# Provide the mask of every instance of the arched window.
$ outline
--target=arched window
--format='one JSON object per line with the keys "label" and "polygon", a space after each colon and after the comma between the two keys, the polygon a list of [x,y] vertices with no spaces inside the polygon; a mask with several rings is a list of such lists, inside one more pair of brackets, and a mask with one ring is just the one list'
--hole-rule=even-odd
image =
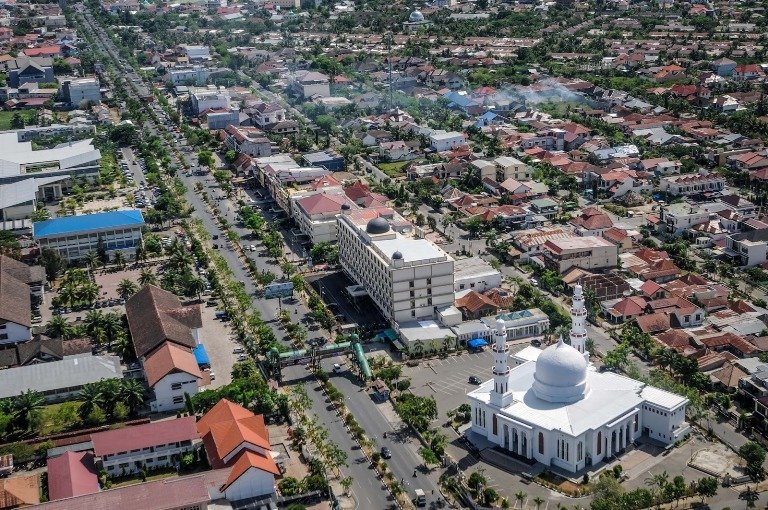
{"label": "arched window", "polygon": [[494,414],[492,416],[492,431],[493,435],[497,435],[498,433],[498,429],[497,416],[498,415]]}
{"label": "arched window", "polygon": [[544,436],[542,432],[539,432],[538,439],[538,450],[540,454],[544,454]]}
{"label": "arched window", "polygon": [[637,432],[639,427],[639,415],[637,414],[635,414],[634,419],[634,432]]}
{"label": "arched window", "polygon": [[599,431],[597,437],[597,455],[601,455],[602,451],[602,435],[601,431]]}
{"label": "arched window", "polygon": [[580,462],[583,458],[583,442],[580,441],[577,446],[577,462]]}

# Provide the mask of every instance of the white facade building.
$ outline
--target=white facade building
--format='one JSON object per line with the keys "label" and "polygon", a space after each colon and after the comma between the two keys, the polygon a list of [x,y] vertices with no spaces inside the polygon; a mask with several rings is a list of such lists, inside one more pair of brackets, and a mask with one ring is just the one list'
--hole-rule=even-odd
{"label": "white facade building", "polygon": [[63,80],[60,85],[59,93],[61,94],[61,99],[71,107],[76,108],[86,101],[93,103],[100,103],[101,99],[100,84],[98,80],[93,78],[75,78]]}
{"label": "white facade building", "polygon": [[194,115],[198,115],[207,110],[229,110],[230,106],[230,96],[225,87],[218,87],[212,86],[202,88],[197,88],[190,91],[190,98]]}
{"label": "white facade building", "polygon": [[431,148],[438,152],[441,152],[450,150],[460,146],[466,145],[466,140],[463,133],[453,131],[449,132],[441,131],[436,131],[429,135],[429,139]]}
{"label": "white facade building", "polygon": [[708,192],[710,193],[722,191],[725,186],[725,178],[716,173],[701,173],[699,174],[694,174],[670,176],[665,176],[660,179],[659,187],[661,191],[677,196],[684,195],[682,196],[694,195]]}
{"label": "white facade building", "polygon": [[583,353],[586,336],[583,320],[586,315],[581,287],[577,284],[572,311],[574,324],[570,337],[576,348],[561,341],[543,350],[529,347],[515,357],[511,368],[506,329],[502,320],[497,321],[494,337],[492,378],[468,394],[472,412],[471,430],[517,455],[572,472],[577,472],[622,453],[628,445],[643,435],[670,445],[687,434],[690,429],[685,419],[686,398],[610,372],[599,373],[590,366],[587,354]]}
{"label": "white facade building", "polygon": [[174,85],[184,85],[191,83],[197,86],[201,86],[205,85],[210,75],[210,71],[208,68],[201,66],[183,67],[182,68],[178,67],[168,71],[168,77],[170,82]]}
{"label": "white facade building", "polygon": [[412,226],[389,209],[384,208],[380,211],[365,210],[359,211],[349,211],[339,216],[338,233],[339,260],[343,269],[354,281],[363,286],[384,317],[394,323],[434,319],[438,309],[452,306],[454,301],[454,259],[436,245],[424,239],[417,239],[411,236]]}

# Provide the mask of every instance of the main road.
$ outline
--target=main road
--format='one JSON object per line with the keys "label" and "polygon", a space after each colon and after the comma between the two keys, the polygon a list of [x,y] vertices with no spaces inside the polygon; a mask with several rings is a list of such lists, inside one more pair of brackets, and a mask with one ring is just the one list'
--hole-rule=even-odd
{"label": "main road", "polygon": [[[342,470],[353,477],[352,493],[356,503],[356,509],[385,509],[398,507],[376,477],[367,460],[331,406],[326,402],[316,379],[301,366],[286,369],[285,376],[286,381],[304,384],[312,400],[312,411],[320,422],[328,428],[331,439],[347,452],[349,465]],[[208,187],[214,186],[210,179],[187,175],[183,172],[179,174],[186,186],[185,198],[206,230],[213,236],[218,235],[226,247],[226,236],[203,200],[195,191],[195,184],[199,182]],[[237,280],[243,282],[246,292],[255,296],[256,287],[236,250],[232,249],[221,249],[220,253],[227,262]],[[184,168],[173,149],[164,137],[165,133],[175,133],[172,125],[162,126],[153,118],[163,116],[149,110],[151,120],[146,121],[144,127],[149,133],[164,140],[172,159],[180,168]],[[277,308],[273,302],[263,299],[253,298],[253,306],[272,327],[279,339],[284,336],[276,320]],[[117,49],[101,27],[97,27],[90,13],[85,13],[85,19],[104,50],[109,54],[116,65],[120,66]],[[255,261],[261,269],[275,270],[274,266],[269,265],[266,258],[255,257]],[[234,218],[234,212],[226,201],[217,202],[218,207],[231,209],[220,211],[230,218]],[[302,302],[295,303],[296,315],[306,315],[309,311]],[[182,156],[188,166],[194,167],[196,163],[191,154],[184,152]],[[134,82],[128,82],[128,92],[138,99]],[[123,68],[130,77],[136,75],[130,65],[122,64]],[[248,234],[244,229],[236,228],[242,236]]]}

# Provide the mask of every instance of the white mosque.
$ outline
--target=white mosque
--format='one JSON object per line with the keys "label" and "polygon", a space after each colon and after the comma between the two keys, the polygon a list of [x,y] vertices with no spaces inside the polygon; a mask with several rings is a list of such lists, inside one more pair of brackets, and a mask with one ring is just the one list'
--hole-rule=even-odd
{"label": "white mosque", "polygon": [[571,309],[572,323],[569,345],[561,340],[545,349],[526,347],[510,359],[504,322],[497,320],[493,348],[494,364],[492,372],[493,378],[468,394],[472,410],[471,430],[517,455],[571,472],[576,472],[621,453],[631,442],[643,435],[669,445],[688,434],[690,427],[685,421],[686,398],[611,372],[598,372],[590,365],[585,346],[587,335],[585,324],[587,315],[581,285],[576,285]]}

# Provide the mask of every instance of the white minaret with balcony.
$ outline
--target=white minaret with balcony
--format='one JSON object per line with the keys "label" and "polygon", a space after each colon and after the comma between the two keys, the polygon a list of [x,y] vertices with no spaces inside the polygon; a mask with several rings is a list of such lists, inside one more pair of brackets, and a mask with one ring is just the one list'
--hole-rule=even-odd
{"label": "white minaret with balcony", "polygon": [[509,355],[509,349],[507,345],[507,334],[504,321],[498,318],[493,336],[494,343],[492,348],[494,361],[493,369],[494,389],[490,393],[490,403],[495,406],[502,407],[508,406],[512,400],[512,393],[509,392],[509,379],[510,369],[508,361]]}
{"label": "white minaret with balcony", "polygon": [[580,284],[576,284],[574,291],[572,302],[572,306],[570,311],[572,320],[572,327],[569,334],[570,344],[588,359],[589,354],[586,348],[587,333],[586,328],[587,311],[585,305],[584,295]]}

